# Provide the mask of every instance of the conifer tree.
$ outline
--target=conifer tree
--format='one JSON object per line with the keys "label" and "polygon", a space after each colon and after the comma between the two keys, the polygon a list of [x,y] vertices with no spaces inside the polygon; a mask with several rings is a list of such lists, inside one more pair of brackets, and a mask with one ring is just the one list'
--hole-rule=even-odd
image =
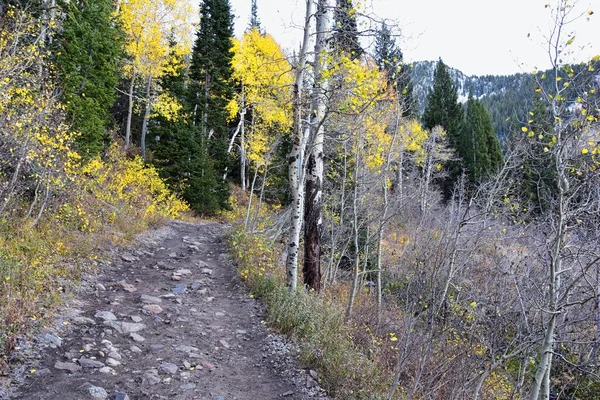
{"label": "conifer tree", "polygon": [[118,71],[119,61],[123,53],[123,33],[113,17],[113,6],[111,0],[72,0],[62,4],[66,13],[62,31],[56,39],[55,62],[58,72],[63,84],[63,98],[74,129],[81,134],[77,139],[77,146],[83,156],[93,156],[101,150],[108,139],[107,130],[111,120],[109,111],[116,99],[116,88],[119,78]]}
{"label": "conifer tree", "polygon": [[375,59],[380,71],[386,71],[388,85],[394,89],[403,106],[403,117],[416,116],[417,112],[417,104],[413,94],[413,87],[409,67],[403,63],[403,54],[393,38],[391,30],[384,21],[377,33],[375,47]]}
{"label": "conifer tree", "polygon": [[257,0],[252,0],[251,7],[251,13],[250,20],[248,28],[248,30],[256,29],[262,34],[264,33],[261,24],[258,14]]}
{"label": "conifer tree", "polygon": [[[232,55],[233,18],[228,0],[204,0],[201,6],[200,24],[192,54],[192,60],[190,70],[190,88],[188,97],[192,112],[192,122],[194,126],[199,128],[203,139],[207,142],[209,153],[214,160],[217,175],[223,175],[231,165],[227,152],[227,146],[229,138],[228,116],[227,105],[234,96],[234,84],[232,78]],[[225,181],[219,181],[219,186],[215,193],[222,207],[227,207],[229,193],[228,186]]]}
{"label": "conifer tree", "polygon": [[434,76],[433,88],[429,93],[427,97],[427,104],[423,116],[423,122],[426,129],[431,129],[438,125],[443,127],[447,133],[451,144],[456,149],[458,145],[458,137],[462,119],[462,107],[458,102],[457,89],[451,78],[446,66],[440,58],[437,64]]}
{"label": "conifer tree", "polygon": [[[446,66],[440,58],[437,64],[434,76],[433,88],[429,93],[427,97],[427,104],[423,116],[423,124],[426,129],[432,129],[437,126],[441,126],[446,132],[451,148],[458,150],[460,146],[459,137],[463,116],[462,106],[458,102],[457,89],[451,78]],[[448,161],[444,167],[448,172],[448,176],[441,181],[440,185],[445,199],[450,199],[453,195],[455,183],[459,180],[463,170],[463,168],[459,161]]]}
{"label": "conifer tree", "polygon": [[471,182],[475,183],[480,181],[499,167],[502,161],[502,157],[499,142],[493,130],[491,119],[488,112],[480,102],[470,95],[466,106],[464,123],[459,136],[456,150],[462,160],[463,166]]}
{"label": "conifer tree", "polygon": [[334,50],[339,53],[344,53],[354,58],[359,58],[364,52],[360,44],[356,18],[356,10],[353,5],[352,0],[336,0],[336,6],[334,14],[334,27],[332,37]]}

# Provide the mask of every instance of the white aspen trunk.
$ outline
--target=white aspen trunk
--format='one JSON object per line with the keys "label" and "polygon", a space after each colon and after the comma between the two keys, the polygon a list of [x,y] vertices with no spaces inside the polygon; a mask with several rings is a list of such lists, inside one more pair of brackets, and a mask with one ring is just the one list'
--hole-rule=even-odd
{"label": "white aspen trunk", "polygon": [[321,254],[320,237],[322,222],[322,186],[324,170],[323,160],[324,122],[326,112],[325,95],[327,88],[327,82],[322,82],[322,73],[326,67],[326,58],[324,53],[327,45],[327,37],[326,32],[329,28],[329,21],[328,0],[319,0],[316,19],[316,40],[314,52],[315,56],[314,69],[314,84],[312,96],[310,129],[313,140],[307,163],[305,205],[305,224],[304,243],[305,247],[303,271],[304,284],[309,288],[319,292],[321,288],[321,273],[320,258]]}
{"label": "white aspen trunk", "polygon": [[254,218],[254,223],[257,221],[260,216],[260,211],[262,207],[264,195],[264,191],[266,184],[267,177],[268,171],[269,170],[265,165],[265,171],[263,175],[260,192],[258,205]]}
{"label": "white aspen trunk", "polygon": [[[354,304],[357,295],[360,267],[359,235],[358,216],[358,180],[357,178],[354,184],[353,209],[353,237],[355,249],[355,259],[351,291],[349,298],[348,305],[346,310],[345,319],[348,320],[351,316],[353,312]],[[356,163],[357,163],[355,175],[358,178],[359,174],[359,154],[356,154]],[[357,151],[358,149],[360,146],[357,146]]]}
{"label": "white aspen trunk", "polygon": [[152,72],[150,72],[147,79],[146,88],[146,103],[144,115],[143,120],[141,136],[141,144],[140,142],[142,158],[145,162],[146,158],[146,140],[148,129],[148,125],[151,109],[152,102],[151,95]]}
{"label": "white aspen trunk", "polygon": [[296,67],[296,77],[294,87],[293,110],[293,124],[294,138],[293,145],[288,158],[288,176],[292,200],[291,205],[292,209],[291,216],[291,229],[288,241],[286,263],[286,284],[292,293],[297,290],[297,271],[300,236],[303,217],[304,191],[304,179],[302,158],[306,141],[302,125],[302,95],[307,54],[310,38],[310,29],[313,10],[313,0],[306,0],[306,11],[303,40]]}
{"label": "white aspen trunk", "polygon": [[247,210],[245,219],[244,228],[246,230],[248,226],[250,216],[254,192],[254,189],[256,181],[258,174],[258,167],[257,169],[256,167],[254,176],[250,190],[250,195]]}
{"label": "white aspen trunk", "polygon": [[242,109],[244,110],[241,114],[240,143],[240,178],[242,191],[247,191],[246,178],[246,167],[245,136],[245,91],[243,83],[242,85]]}
{"label": "white aspen trunk", "polygon": [[131,142],[131,129],[133,109],[133,94],[135,83],[136,75],[136,71],[133,71],[128,94],[128,98],[129,102],[128,107],[128,112],[126,125],[125,144],[125,149],[129,149]]}

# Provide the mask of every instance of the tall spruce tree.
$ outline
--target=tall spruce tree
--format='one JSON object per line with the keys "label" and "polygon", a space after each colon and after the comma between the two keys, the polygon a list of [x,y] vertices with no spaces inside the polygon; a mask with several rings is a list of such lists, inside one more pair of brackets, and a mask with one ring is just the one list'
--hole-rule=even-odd
{"label": "tall spruce tree", "polygon": [[336,0],[336,5],[334,15],[334,26],[332,36],[334,50],[339,53],[343,53],[348,55],[352,58],[358,58],[362,56],[364,51],[360,44],[356,18],[356,10],[353,5],[352,0]]}
{"label": "tall spruce tree", "polygon": [[74,129],[81,133],[76,142],[77,147],[84,156],[91,156],[97,154],[108,140],[107,130],[111,120],[109,111],[116,99],[116,88],[119,78],[118,69],[123,50],[123,35],[114,16],[112,0],[72,0],[62,2],[65,12],[65,18],[62,30],[55,41],[55,64],[63,85],[63,98]]}
{"label": "tall spruce tree", "polygon": [[480,181],[488,176],[498,168],[502,162],[502,156],[499,143],[493,129],[491,118],[488,112],[480,102],[470,95],[466,105],[464,122],[460,134],[457,139],[457,145],[456,149],[458,154],[462,160],[462,164],[468,176],[470,182],[474,183]]}
{"label": "tall spruce tree", "polygon": [[380,70],[386,72],[388,85],[394,89],[401,103],[403,110],[403,116],[408,117],[417,115],[418,107],[415,99],[413,95],[413,86],[410,74],[410,70],[409,66],[405,65],[403,59],[403,54],[393,37],[391,31],[385,22],[383,22],[380,29],[377,30],[374,58]]}
{"label": "tall spruce tree", "polygon": [[[192,58],[190,70],[190,81],[188,98],[192,111],[192,122],[194,126],[199,128],[202,136],[202,140],[207,141],[209,154],[213,158],[217,175],[222,175],[232,166],[227,152],[229,136],[229,129],[227,121],[228,114],[226,106],[233,97],[234,91],[234,84],[232,78],[232,55],[233,18],[228,0],[204,0],[201,5],[200,24],[192,54]],[[220,206],[228,207],[229,190],[227,183],[220,180],[219,186],[216,191]]]}
{"label": "tall spruce tree", "polygon": [[447,133],[451,145],[456,149],[458,145],[458,137],[462,120],[462,108],[458,101],[457,89],[451,78],[446,66],[440,58],[437,64],[434,76],[433,86],[427,97],[427,104],[423,116],[423,123],[426,129],[431,129],[438,125],[444,128]]}
{"label": "tall spruce tree", "polygon": [[[434,76],[433,88],[429,93],[427,97],[427,104],[423,116],[423,123],[425,128],[432,129],[436,126],[441,126],[447,132],[447,136],[451,147],[456,151],[459,147],[459,137],[463,116],[462,106],[458,102],[457,89],[451,78],[446,66],[440,58],[437,64]],[[459,161],[452,160],[445,163],[445,169],[448,174],[446,178],[442,179],[439,183],[445,199],[448,200],[453,196],[455,184],[459,179],[463,171],[463,167]]]}
{"label": "tall spruce tree", "polygon": [[256,29],[262,34],[264,33],[261,24],[258,14],[258,11],[257,0],[252,0],[251,5],[251,12],[250,21],[249,23],[248,30]]}
{"label": "tall spruce tree", "polygon": [[201,134],[200,128],[193,125],[189,119],[192,111],[190,105],[187,101],[186,74],[184,61],[180,60],[171,74],[166,74],[160,78],[160,85],[163,93],[180,102],[183,108],[177,118],[168,118],[161,116],[154,117],[150,129],[151,142],[149,147],[152,151],[152,163],[157,166],[160,175],[174,191],[181,195],[195,212],[202,214],[213,213],[221,208],[219,201],[218,192],[220,179],[215,170],[213,161],[208,152],[206,139]]}

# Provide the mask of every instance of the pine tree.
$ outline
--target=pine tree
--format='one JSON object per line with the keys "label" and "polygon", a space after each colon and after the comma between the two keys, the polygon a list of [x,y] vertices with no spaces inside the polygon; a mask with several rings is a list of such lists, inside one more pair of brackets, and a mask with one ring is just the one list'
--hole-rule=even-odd
{"label": "pine tree", "polygon": [[356,10],[353,5],[351,0],[336,0],[337,2],[334,14],[334,27],[332,36],[334,49],[339,53],[343,53],[348,55],[352,58],[357,58],[361,57],[364,51],[360,44],[356,18]]}
{"label": "pine tree", "polygon": [[[190,89],[188,97],[192,110],[192,117],[193,125],[199,127],[203,140],[207,141],[210,155],[215,162],[216,175],[222,175],[232,166],[227,153],[229,134],[227,105],[234,95],[234,84],[232,78],[232,56],[233,18],[228,0],[204,0],[201,6],[201,13],[200,24],[192,54],[192,60],[190,70]],[[221,207],[227,207],[229,194],[228,184],[221,180],[216,193]]]}
{"label": "pine tree", "polygon": [[248,29],[250,31],[253,29],[257,29],[261,34],[265,34],[261,26],[260,20],[258,14],[257,0],[252,0],[251,7],[251,14]]}
{"label": "pine tree", "polygon": [[[458,102],[457,90],[443,61],[440,59],[437,64],[434,76],[433,88],[429,93],[427,97],[427,104],[423,116],[423,124],[426,129],[432,129],[437,126],[441,126],[446,132],[451,148],[457,151],[460,146],[459,137],[463,116],[462,106]],[[453,195],[455,183],[458,182],[464,168],[459,161],[450,160],[445,164],[445,168],[448,172],[448,176],[441,181],[440,184],[445,200],[449,200]]]}
{"label": "pine tree", "polygon": [[490,115],[483,105],[470,94],[466,107],[464,123],[459,136],[456,149],[458,154],[462,160],[463,166],[471,183],[476,183],[488,176],[498,168],[502,162],[502,156],[500,146],[497,138],[494,132]]}
{"label": "pine tree", "polygon": [[458,145],[458,139],[462,118],[462,107],[458,102],[457,89],[451,78],[446,66],[440,58],[437,64],[434,76],[433,88],[429,93],[427,97],[427,104],[423,116],[423,121],[425,129],[431,129],[438,125],[444,128],[449,138],[451,144],[455,149]]}
{"label": "pine tree", "polygon": [[116,99],[116,88],[119,77],[118,71],[119,61],[123,53],[123,34],[113,16],[112,0],[72,0],[62,4],[65,11],[65,18],[62,31],[56,39],[55,64],[63,85],[63,98],[74,130],[80,132],[77,142],[77,147],[84,156],[96,155],[104,146],[108,138],[107,132],[111,119],[109,111]]}
{"label": "pine tree", "polygon": [[202,135],[199,127],[195,127],[187,117],[193,112],[187,100],[186,77],[185,65],[181,59],[170,74],[163,75],[160,79],[160,86],[164,94],[180,103],[183,107],[178,117],[173,119],[160,116],[154,117],[150,132],[153,139],[150,145],[152,152],[152,161],[158,168],[160,175],[174,191],[181,195],[195,212],[202,214],[213,213],[221,208],[218,196],[214,195],[219,189],[220,179],[214,168],[214,163],[209,155],[206,140]]}
{"label": "pine tree", "polygon": [[384,21],[377,32],[374,57],[380,71],[386,71],[388,85],[393,88],[400,100],[403,108],[403,117],[416,116],[418,109],[416,101],[413,95],[413,86],[410,74],[410,69],[403,61],[403,54],[393,38],[392,33]]}

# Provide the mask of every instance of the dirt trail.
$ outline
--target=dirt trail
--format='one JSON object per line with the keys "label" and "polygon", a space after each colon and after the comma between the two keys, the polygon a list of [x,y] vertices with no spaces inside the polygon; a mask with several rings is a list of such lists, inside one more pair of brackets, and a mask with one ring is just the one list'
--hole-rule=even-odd
{"label": "dirt trail", "polygon": [[316,378],[314,371],[304,371],[294,360],[297,350],[278,335],[271,334],[261,322],[262,308],[255,300],[251,299],[236,275],[227,254],[224,225],[216,223],[191,224],[171,222],[168,226],[141,236],[131,251],[115,254],[114,260],[101,268],[97,277],[86,285],[74,303],[67,308],[59,325],[64,327],[60,332],[40,334],[33,347],[45,346],[34,361],[29,360],[24,381],[9,398],[16,399],[50,399],[69,400],[92,399],[224,399],[326,399],[311,375]]}

